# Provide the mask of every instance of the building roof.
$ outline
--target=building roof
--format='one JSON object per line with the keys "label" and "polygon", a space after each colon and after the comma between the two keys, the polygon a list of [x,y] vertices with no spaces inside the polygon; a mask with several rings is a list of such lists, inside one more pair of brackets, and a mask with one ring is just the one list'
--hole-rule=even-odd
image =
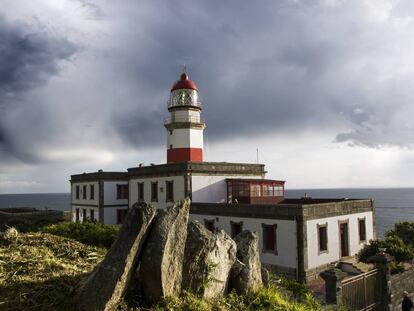
{"label": "building roof", "polygon": [[171,90],[171,92],[178,89],[190,89],[198,91],[198,89],[196,85],[193,81],[189,79],[187,74],[184,71],[181,75],[179,80],[177,81],[176,81]]}
{"label": "building roof", "polygon": [[110,171],[105,172],[101,170],[97,172],[85,173],[72,175],[70,180],[71,182],[84,181],[111,180],[118,180],[127,181],[128,177],[127,172],[108,172]]}
{"label": "building roof", "polygon": [[233,163],[223,162],[181,162],[179,163],[171,163],[156,165],[145,166],[130,168],[128,168],[128,175],[132,177],[136,176],[140,177],[149,176],[167,176],[180,175],[184,173],[194,173],[214,175],[255,175],[263,178],[266,172],[264,169],[264,164]]}
{"label": "building roof", "polygon": [[262,179],[245,178],[247,179],[241,178],[227,178],[226,181],[244,182],[258,182],[258,181],[266,183],[274,183],[283,184],[286,182],[281,180],[264,179],[260,178]]}
{"label": "building roof", "polygon": [[[284,219],[293,220],[298,218],[306,220],[316,219],[365,212],[372,212],[374,207],[372,199],[319,199],[314,202],[306,204],[298,203],[286,203],[286,200],[276,204],[248,204],[226,203],[206,203],[192,202],[190,209],[191,214],[218,216],[224,216],[248,218],[277,219]],[[324,203],[318,202],[322,200],[326,200]]]}

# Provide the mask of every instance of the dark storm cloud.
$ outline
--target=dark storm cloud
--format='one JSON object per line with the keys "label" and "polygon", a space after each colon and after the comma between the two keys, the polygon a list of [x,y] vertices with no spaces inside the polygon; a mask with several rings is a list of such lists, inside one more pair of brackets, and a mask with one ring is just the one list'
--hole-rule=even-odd
{"label": "dark storm cloud", "polygon": [[[24,94],[28,91],[45,84],[51,76],[56,75],[59,71],[59,61],[69,58],[76,50],[75,46],[67,40],[60,36],[52,35],[48,32],[39,30],[33,31],[28,24],[15,20],[11,21],[7,20],[4,16],[0,15],[0,154],[2,158],[14,156],[24,161],[34,161],[37,157],[30,148],[25,149],[21,147],[21,142],[16,141],[14,135],[15,130],[26,122],[30,122],[31,117],[24,118],[10,126],[10,113],[16,109],[16,106],[27,107],[27,113],[32,113],[30,106],[32,103],[30,98],[23,98]],[[36,120],[41,124],[43,116]],[[27,138],[30,142],[30,133]],[[37,122],[32,124],[37,127]],[[8,122],[9,126],[4,125]]]}
{"label": "dark storm cloud", "polygon": [[[398,23],[397,10],[390,10],[386,4],[373,6],[361,1],[316,0],[312,1],[262,1],[260,6],[252,2],[228,1],[153,1],[144,3],[135,1],[112,2],[93,0],[67,0],[75,6],[64,7],[61,17],[54,13],[36,16],[40,23],[55,23],[52,31],[42,31],[42,26],[32,30],[25,24],[0,18],[0,104],[4,113],[0,120],[3,148],[26,161],[31,158],[40,161],[47,158],[47,150],[55,150],[94,147],[109,150],[135,149],[142,150],[149,146],[162,145],[166,139],[163,118],[168,116],[166,105],[171,87],[186,63],[190,77],[197,83],[204,106],[203,115],[207,122],[206,139],[216,142],[241,137],[269,135],[281,135],[285,132],[299,133],[311,129],[332,131],[332,141],[375,147],[386,145],[409,145],[414,143],[412,122],[406,117],[414,113],[410,103],[412,73],[403,69],[412,67],[410,43],[404,44],[410,33],[410,23]],[[76,46],[65,36],[69,33],[83,42],[84,48],[67,71],[63,71],[60,82],[49,86],[50,78],[60,72],[60,61],[70,58],[76,51]],[[34,89],[39,90],[34,97],[24,95]]]}
{"label": "dark storm cloud", "polygon": [[[177,77],[182,64],[186,63],[190,77],[198,84],[205,109],[203,115],[207,121],[206,135],[213,141],[250,134],[254,136],[260,133],[295,131],[323,128],[348,127],[350,131],[331,136],[337,141],[374,146],[381,144],[412,144],[414,136],[407,132],[396,142],[393,138],[390,123],[399,124],[388,111],[393,92],[403,98],[405,90],[395,90],[393,84],[380,85],[377,70],[383,66],[383,60],[399,51],[387,51],[393,31],[390,20],[381,21],[380,11],[378,21],[372,22],[370,14],[378,13],[356,2],[316,1],[278,2],[266,1],[259,6],[252,3],[228,2],[189,3],[184,1],[171,1],[165,6],[155,0],[145,11],[145,16],[141,15],[139,5],[129,4],[127,15],[136,17],[145,34],[138,40],[133,39],[136,34],[126,17],[123,32],[119,34],[127,44],[123,47],[126,52],[124,74],[130,76],[141,89],[141,94],[129,107],[137,122],[130,122],[130,113],[115,114],[115,126],[120,123],[119,133],[126,141],[141,145],[158,144],[164,139],[158,120],[151,119],[166,111],[159,94],[164,94],[164,100],[168,98],[169,88]],[[158,137],[150,140],[143,138],[149,132],[157,133]],[[397,43],[406,38],[400,34],[391,40]],[[360,63],[361,69],[352,71],[354,65]],[[157,115],[151,112],[154,107],[158,109]],[[359,112],[357,107],[362,107],[363,113]],[[387,137],[382,134],[389,130]],[[394,74],[391,67],[389,74]],[[383,96],[377,96],[379,91]]]}

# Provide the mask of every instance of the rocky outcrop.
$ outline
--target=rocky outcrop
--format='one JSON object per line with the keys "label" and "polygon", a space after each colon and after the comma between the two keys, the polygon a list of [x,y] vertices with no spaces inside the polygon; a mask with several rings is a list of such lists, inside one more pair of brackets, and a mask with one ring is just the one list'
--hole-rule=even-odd
{"label": "rocky outcrop", "polygon": [[136,270],[137,265],[140,258],[143,245],[150,225],[155,215],[156,211],[154,207],[145,203],[140,203],[134,205],[128,212],[117,239],[111,247],[103,261],[97,267],[78,291],[75,300],[78,304],[77,310],[114,310],[118,304]]}
{"label": "rocky outcrop", "polygon": [[261,264],[260,259],[259,242],[258,233],[246,230],[237,235],[234,239],[237,245],[237,260],[231,271],[230,287],[235,289],[238,294],[245,295],[255,291],[262,285]]}
{"label": "rocky outcrop", "polygon": [[190,199],[185,199],[164,210],[160,210],[157,215],[147,240],[139,271],[139,281],[144,291],[146,297],[152,300],[157,300],[161,298],[181,293],[182,274],[184,251],[187,234],[187,228],[190,204]]}
{"label": "rocky outcrop", "polygon": [[183,276],[183,282],[182,286],[184,290],[190,290],[207,299],[221,296],[225,294],[228,286],[229,273],[236,259],[236,243],[222,230],[214,234],[208,230],[197,221],[193,221],[188,224],[188,231],[185,252]]}

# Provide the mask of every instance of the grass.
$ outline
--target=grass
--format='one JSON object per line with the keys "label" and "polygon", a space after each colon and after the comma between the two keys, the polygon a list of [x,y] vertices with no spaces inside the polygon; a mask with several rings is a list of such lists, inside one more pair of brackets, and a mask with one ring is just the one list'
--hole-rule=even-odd
{"label": "grass", "polygon": [[[106,248],[100,248],[84,244],[67,237],[57,236],[46,232],[20,233],[10,230],[0,238],[0,310],[12,311],[23,310],[72,310],[76,309],[73,304],[72,297],[81,280],[85,278],[106,254]],[[211,310],[224,311],[259,310],[320,311],[320,306],[308,292],[298,283],[283,279],[279,280],[268,287],[262,287],[256,293],[244,296],[240,296],[233,292],[223,298],[210,300],[204,300],[189,292],[185,292],[179,296],[170,297],[156,304],[146,303],[138,294],[131,291],[119,306],[118,310],[126,311],[141,310],[168,311],[172,310],[191,311],[207,311]],[[48,231],[80,238],[80,232],[101,230],[100,224],[75,224],[71,226],[64,224],[49,226]],[[97,243],[93,237],[89,244]],[[72,228],[73,230],[62,230],[62,228]],[[293,298],[299,297],[300,302]]]}
{"label": "grass", "polygon": [[256,292],[246,296],[241,296],[233,292],[225,297],[217,299],[207,300],[200,299],[194,293],[186,292],[179,296],[169,297],[157,304],[153,305],[143,305],[139,306],[139,303],[133,306],[125,301],[119,306],[118,310],[123,311],[146,311],[150,310],[157,311],[168,311],[172,310],[183,311],[211,311],[215,310],[220,311],[262,310],[285,311],[321,311],[321,306],[314,299],[311,294],[307,293],[304,297],[304,302],[298,302],[280,293],[281,288],[275,285],[271,285],[268,287],[262,287]]}
{"label": "grass", "polygon": [[118,234],[120,227],[115,225],[108,225],[100,223],[87,221],[82,223],[64,222],[47,226],[40,228],[40,231],[56,235],[73,239],[86,244],[94,246],[101,247],[109,248],[115,240]]}
{"label": "grass", "polygon": [[79,281],[96,266],[99,261],[104,257],[106,250],[100,248],[88,246],[73,240],[45,233],[19,233],[15,239],[0,240],[0,310],[66,310],[70,308],[70,298]]}

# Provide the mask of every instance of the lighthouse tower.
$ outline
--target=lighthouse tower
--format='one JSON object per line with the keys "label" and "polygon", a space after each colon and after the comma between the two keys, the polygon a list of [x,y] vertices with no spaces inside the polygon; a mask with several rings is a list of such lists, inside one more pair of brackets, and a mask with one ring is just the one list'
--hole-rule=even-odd
{"label": "lighthouse tower", "polygon": [[198,90],[196,85],[193,81],[189,79],[187,74],[184,71],[177,82],[173,85],[168,103],[168,110],[171,116],[165,120],[165,127],[167,130],[167,163],[178,162],[184,162],[188,161],[199,162],[203,162],[203,131],[205,127],[205,123],[200,117],[202,107],[199,101]]}

